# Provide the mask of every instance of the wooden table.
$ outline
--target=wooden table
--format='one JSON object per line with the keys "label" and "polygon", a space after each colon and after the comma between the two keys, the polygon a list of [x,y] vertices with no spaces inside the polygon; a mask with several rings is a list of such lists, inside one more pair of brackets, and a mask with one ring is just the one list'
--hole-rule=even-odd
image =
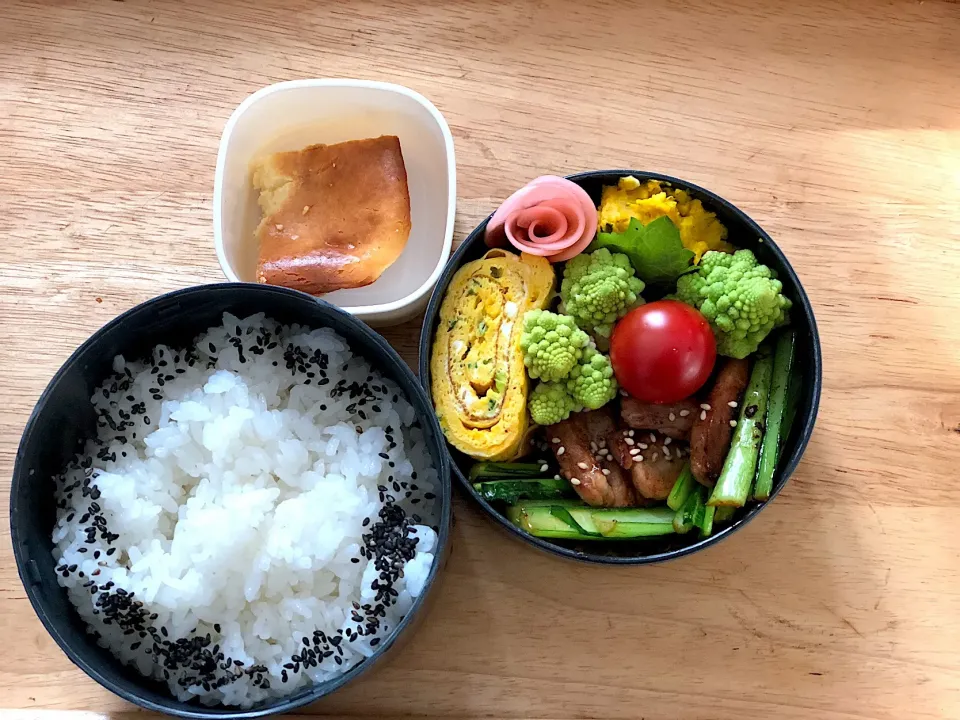
{"label": "wooden table", "polygon": [[[468,504],[458,500],[453,554],[429,621],[388,666],[307,711],[344,715],[655,718],[936,718],[960,715],[960,486],[955,479],[960,451],[960,5],[940,2],[730,0],[701,8],[674,2],[513,1],[170,2],[144,0],[8,3],[0,7],[0,397],[0,485],[6,494],[20,432],[40,391],[68,354],[100,325],[135,304],[170,289],[222,279],[212,246],[211,195],[217,140],[228,114],[247,94],[270,82],[298,77],[347,76],[396,81],[426,93],[446,115],[456,140],[459,179],[458,240],[507,193],[537,174],[623,166],[658,170],[703,184],[735,202],[767,228],[787,252],[814,302],[823,341],[824,391],[816,434],[793,481],[761,518],[718,548],[660,567],[612,569],[578,566],[535,554],[499,533]],[[0,708],[105,713],[134,710],[75,669],[46,634],[26,600],[14,569],[5,516],[0,527]],[[419,322],[386,333],[413,364]]]}

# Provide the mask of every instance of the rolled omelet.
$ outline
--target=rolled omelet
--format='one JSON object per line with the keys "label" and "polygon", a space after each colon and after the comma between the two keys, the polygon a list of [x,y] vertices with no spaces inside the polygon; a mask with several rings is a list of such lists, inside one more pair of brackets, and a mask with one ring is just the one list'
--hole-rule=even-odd
{"label": "rolled omelet", "polygon": [[442,305],[431,357],[432,395],[438,419],[449,442],[460,451],[478,460],[503,461],[515,458],[525,450],[529,420],[526,410],[528,383],[519,342],[522,329],[522,316],[527,310],[545,307],[550,302],[555,280],[553,269],[547,259],[526,254],[518,255],[495,248],[478,260],[465,264],[455,275],[449,286]]}

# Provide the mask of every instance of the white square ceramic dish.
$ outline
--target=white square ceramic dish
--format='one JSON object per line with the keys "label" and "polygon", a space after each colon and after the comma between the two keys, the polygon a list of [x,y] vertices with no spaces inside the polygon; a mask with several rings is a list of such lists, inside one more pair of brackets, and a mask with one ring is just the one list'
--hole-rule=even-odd
{"label": "white square ceramic dish", "polygon": [[402,86],[387,83],[344,79],[306,79],[273,84],[256,92],[239,105],[226,124],[219,147],[214,190],[214,238],[220,265],[228,280],[254,282],[258,248],[254,232],[261,218],[250,176],[251,161],[265,154],[299,149],[315,143],[333,143],[388,134],[398,136],[406,167],[411,205],[411,233],[401,257],[374,283],[366,287],[336,291],[323,297],[372,325],[399,324],[422,310],[450,254],[456,202],[455,154],[448,124],[434,105],[420,94]]}

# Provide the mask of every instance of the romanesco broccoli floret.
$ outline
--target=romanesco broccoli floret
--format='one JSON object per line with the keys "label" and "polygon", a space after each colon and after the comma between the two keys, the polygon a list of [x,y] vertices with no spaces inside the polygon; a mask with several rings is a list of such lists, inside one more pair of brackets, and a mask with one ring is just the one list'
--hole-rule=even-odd
{"label": "romanesco broccoli floret", "polygon": [[567,388],[571,395],[577,403],[589,409],[598,409],[615,398],[618,389],[609,357],[599,352],[592,346],[585,349],[582,360],[573,370],[567,382]]}
{"label": "romanesco broccoli floret", "polygon": [[602,337],[609,337],[614,323],[640,301],[639,294],[644,288],[644,283],[636,277],[632,264],[626,255],[602,248],[590,253],[581,254],[567,261],[561,286],[562,311],[571,316],[582,329]]}
{"label": "romanesco broccoli floret", "polygon": [[583,350],[589,343],[589,336],[578,328],[573,318],[543,310],[530,310],[524,316],[520,344],[528,374],[532,378],[538,378],[544,381],[554,381],[566,378],[582,356]]}
{"label": "romanesco broccoli floret", "polygon": [[791,301],[782,294],[782,284],[770,268],[759,263],[752,251],[745,249],[731,254],[713,251],[705,253],[697,270],[678,279],[676,298],[697,308],[712,326],[717,342],[717,352],[722,355],[742,359],[756,351],[759,345],[772,329],[787,322]]}
{"label": "romanesco broccoli floret", "polygon": [[568,418],[571,413],[580,411],[582,407],[569,392],[565,383],[561,382],[540,382],[532,391],[528,400],[528,408],[533,422],[544,426],[558,423]]}

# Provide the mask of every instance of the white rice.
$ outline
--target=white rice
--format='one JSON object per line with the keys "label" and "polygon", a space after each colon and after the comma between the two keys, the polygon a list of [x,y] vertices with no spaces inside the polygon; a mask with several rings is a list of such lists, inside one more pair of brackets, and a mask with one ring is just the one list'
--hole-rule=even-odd
{"label": "white rice", "polygon": [[189,352],[158,345],[147,362],[114,361],[115,374],[91,399],[101,418],[99,433],[57,483],[58,514],[53,534],[59,581],[100,644],[144,674],[165,681],[176,698],[245,707],[339,675],[367,657],[389,635],[423,589],[434,559],[437,477],[413,409],[393,382],[384,378],[332,331],[281,326],[260,314],[243,320],[225,314],[224,324],[203,334]]}

